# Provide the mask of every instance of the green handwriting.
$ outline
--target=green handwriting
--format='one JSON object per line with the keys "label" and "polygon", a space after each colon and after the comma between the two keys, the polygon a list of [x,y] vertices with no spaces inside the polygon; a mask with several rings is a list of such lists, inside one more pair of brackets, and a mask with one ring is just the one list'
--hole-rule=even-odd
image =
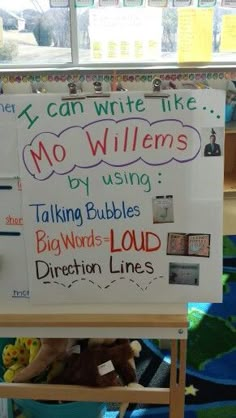
{"label": "green handwriting", "polygon": [[174,96],[169,98],[162,98],[161,103],[161,107],[164,113],[165,112],[170,112],[174,110],[195,110],[197,109],[196,104],[196,100],[194,97],[190,97],[185,99],[177,94],[174,94]]}

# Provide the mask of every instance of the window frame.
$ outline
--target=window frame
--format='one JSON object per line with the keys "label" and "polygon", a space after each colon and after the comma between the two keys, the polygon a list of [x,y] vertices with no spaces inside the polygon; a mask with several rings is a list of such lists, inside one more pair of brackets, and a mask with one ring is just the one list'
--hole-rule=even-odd
{"label": "window frame", "polygon": [[202,72],[203,71],[236,71],[236,56],[234,61],[228,61],[225,63],[221,61],[201,62],[186,62],[182,64],[178,64],[177,62],[145,62],[147,61],[139,62],[117,63],[118,62],[104,63],[79,63],[79,33],[78,29],[76,7],[74,7],[74,0],[69,0],[70,31],[71,39],[71,62],[60,64],[61,63],[53,64],[41,64],[24,65],[9,64],[5,65],[0,63],[0,73],[13,73],[17,72],[24,73],[29,71],[43,73],[51,71],[59,71],[64,70],[68,71],[81,70],[89,71],[124,70],[130,71],[135,70],[140,70],[164,72],[173,71],[177,72],[196,71]]}

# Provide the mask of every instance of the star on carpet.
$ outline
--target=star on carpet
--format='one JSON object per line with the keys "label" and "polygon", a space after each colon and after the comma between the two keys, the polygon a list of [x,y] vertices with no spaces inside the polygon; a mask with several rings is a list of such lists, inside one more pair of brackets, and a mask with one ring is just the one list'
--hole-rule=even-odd
{"label": "star on carpet", "polygon": [[185,396],[188,395],[196,396],[198,391],[199,390],[192,385],[189,385],[191,386],[185,387]]}

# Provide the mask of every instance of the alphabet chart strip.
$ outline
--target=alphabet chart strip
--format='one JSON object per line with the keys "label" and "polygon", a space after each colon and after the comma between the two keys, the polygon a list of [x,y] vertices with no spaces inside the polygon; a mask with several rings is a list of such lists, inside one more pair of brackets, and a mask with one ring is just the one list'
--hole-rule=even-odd
{"label": "alphabet chart strip", "polygon": [[80,100],[75,98],[66,102],[56,95],[39,95],[17,97],[18,136],[20,168],[23,187],[23,212],[28,272],[32,304],[108,303],[139,304],[162,302],[171,303],[180,303],[192,301],[221,301],[222,242],[224,123],[224,92],[211,90],[191,91],[170,92],[169,98],[146,98],[143,93],[112,93],[110,97],[96,97]]}

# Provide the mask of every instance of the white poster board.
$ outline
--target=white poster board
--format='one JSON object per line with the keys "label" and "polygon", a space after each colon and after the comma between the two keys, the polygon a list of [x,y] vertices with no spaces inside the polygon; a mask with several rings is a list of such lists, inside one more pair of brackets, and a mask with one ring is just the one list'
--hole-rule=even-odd
{"label": "white poster board", "polygon": [[88,98],[81,100],[62,101],[61,97],[49,95],[22,97],[18,99],[18,126],[20,166],[23,188],[23,211],[28,270],[32,302],[38,304],[112,304],[180,303],[192,301],[221,301],[222,245],[224,122],[224,95],[222,91],[200,90],[171,92],[166,99],[146,98],[143,93],[114,93],[109,97]]}

